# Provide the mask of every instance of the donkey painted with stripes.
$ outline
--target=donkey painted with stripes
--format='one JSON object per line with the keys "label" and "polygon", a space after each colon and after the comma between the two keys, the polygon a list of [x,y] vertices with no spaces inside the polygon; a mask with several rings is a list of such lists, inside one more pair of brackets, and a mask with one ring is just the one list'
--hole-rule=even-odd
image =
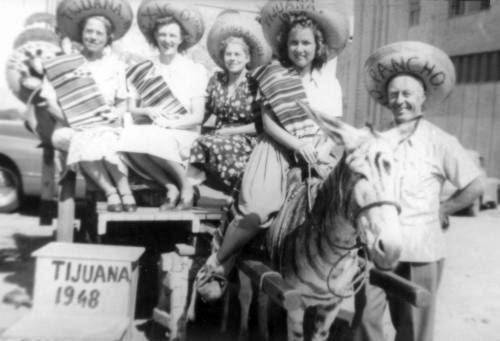
{"label": "donkey painted with stripes", "polygon": [[[399,180],[398,169],[393,150],[401,139],[399,131],[394,129],[383,133],[353,127],[338,120],[313,111],[303,103],[298,103],[320,126],[327,135],[345,148],[344,155],[333,170],[324,180],[298,184],[290,188],[286,202],[265,236],[272,268],[280,272],[284,280],[301,292],[303,305],[295,311],[288,311],[288,340],[327,340],[330,328],[339,311],[342,300],[350,295],[367,280],[368,272],[366,261],[359,258],[360,248],[379,268],[388,269],[395,265],[401,253],[401,236],[399,226],[398,184]],[[244,274],[240,273],[243,289],[251,292],[240,292],[242,315],[242,329],[245,330],[252,293]],[[304,327],[304,313],[311,307],[314,315],[313,322]]]}

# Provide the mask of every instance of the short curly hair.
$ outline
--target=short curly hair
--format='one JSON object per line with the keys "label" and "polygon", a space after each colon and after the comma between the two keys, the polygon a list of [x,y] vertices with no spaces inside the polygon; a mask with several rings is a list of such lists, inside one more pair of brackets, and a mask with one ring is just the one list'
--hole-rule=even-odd
{"label": "short curly hair", "polygon": [[251,58],[251,49],[249,45],[245,40],[243,37],[235,36],[236,35],[231,35],[221,41],[219,48],[219,56],[223,61],[224,59],[224,55],[227,48],[231,43],[235,43],[240,45],[241,47],[242,45],[243,50],[247,57]]}
{"label": "short curly hair", "polygon": [[79,22],[78,26],[82,36],[83,32],[89,20],[94,19],[98,20],[98,21],[102,22],[105,28],[107,37],[106,46],[111,45],[114,39],[114,27],[111,21],[107,17],[99,15],[94,15],[96,16],[91,16],[87,17]]}
{"label": "short curly hair", "polygon": [[287,19],[283,29],[278,38],[278,50],[280,62],[285,66],[294,66],[288,55],[288,38],[292,30],[297,27],[307,28],[311,28],[314,36],[316,47],[315,56],[312,62],[312,69],[320,69],[325,64],[328,59],[328,53],[323,32],[317,23],[315,22],[304,13],[300,13],[295,15],[290,15]]}
{"label": "short curly hair", "polygon": [[147,40],[149,44],[157,48],[158,48],[158,43],[155,36],[161,27],[171,24],[176,24],[179,26],[181,34],[181,43],[178,48],[179,52],[183,52],[187,50],[186,43],[186,39],[187,33],[185,29],[182,25],[179,20],[178,20],[173,16],[166,16],[157,19],[154,24],[151,28],[146,36],[146,40]]}

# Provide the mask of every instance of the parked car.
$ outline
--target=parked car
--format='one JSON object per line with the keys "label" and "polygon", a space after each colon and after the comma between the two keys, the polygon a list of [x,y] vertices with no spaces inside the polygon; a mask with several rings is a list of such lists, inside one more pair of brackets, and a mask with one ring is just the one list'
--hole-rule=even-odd
{"label": "parked car", "polygon": [[[40,196],[41,190],[42,150],[39,146],[40,142],[38,138],[26,128],[23,121],[19,120],[4,120],[0,119],[0,212],[11,212],[17,209],[20,205],[24,196]],[[76,196],[83,199],[85,193],[84,180],[79,177],[77,181]]]}

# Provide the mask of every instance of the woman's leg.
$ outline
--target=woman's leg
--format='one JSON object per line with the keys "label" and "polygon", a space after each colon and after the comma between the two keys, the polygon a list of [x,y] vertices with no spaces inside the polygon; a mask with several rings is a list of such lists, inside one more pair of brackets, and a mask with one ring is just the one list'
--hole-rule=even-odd
{"label": "woman's leg", "polygon": [[176,186],[166,172],[156,163],[152,161],[151,157],[147,154],[131,153],[127,153],[127,159],[131,162],[134,167],[143,173],[148,175],[155,181],[160,184],[166,187],[167,191],[167,196],[165,204],[160,208],[165,209],[169,209],[174,207],[177,202],[179,198],[179,191]]}
{"label": "woman's leg", "polygon": [[127,175],[120,171],[119,167],[117,165],[110,163],[106,161],[102,161],[112,180],[116,185],[122,200],[124,210],[130,212],[134,212],[137,208],[136,203],[131,190]]}
{"label": "woman's leg", "polygon": [[178,207],[183,209],[187,209],[193,207],[194,195],[194,189],[186,175],[186,170],[179,163],[159,158],[154,156],[150,156],[151,160],[159,166],[169,174],[172,177],[173,181],[177,184],[180,191],[180,201]]}
{"label": "woman's leg", "polygon": [[95,182],[105,193],[107,198],[108,210],[114,211],[121,210],[121,200],[116,188],[108,173],[104,164],[102,161],[83,161],[79,163],[81,169],[83,173]]}
{"label": "woman's leg", "polygon": [[235,218],[228,227],[224,235],[223,241],[220,248],[217,253],[217,261],[221,264],[226,262],[244,246],[258,234],[261,229],[260,226],[260,218],[255,214],[250,214],[240,218]]}

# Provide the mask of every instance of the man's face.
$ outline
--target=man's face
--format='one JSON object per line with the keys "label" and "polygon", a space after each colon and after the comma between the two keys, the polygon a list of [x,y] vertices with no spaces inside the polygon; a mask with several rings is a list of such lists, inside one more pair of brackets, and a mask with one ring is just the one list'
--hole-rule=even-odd
{"label": "man's face", "polygon": [[409,75],[400,75],[392,79],[387,88],[388,98],[388,104],[394,118],[397,123],[401,123],[414,118],[422,114],[422,106],[426,98],[423,87],[420,81]]}

